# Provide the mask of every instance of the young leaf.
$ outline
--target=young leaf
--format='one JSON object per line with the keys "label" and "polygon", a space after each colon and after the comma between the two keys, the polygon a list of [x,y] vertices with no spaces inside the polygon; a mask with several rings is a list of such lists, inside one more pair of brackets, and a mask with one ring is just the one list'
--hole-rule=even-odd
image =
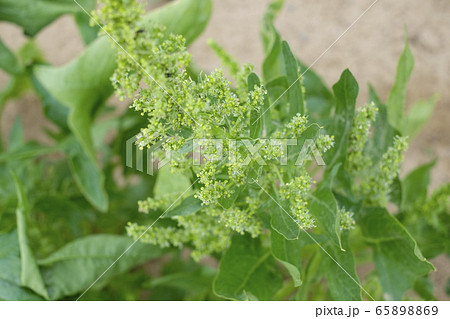
{"label": "young leaf", "polygon": [[335,146],[327,152],[325,161],[327,165],[327,169],[328,173],[338,162],[344,163],[346,158],[347,150],[348,140],[352,125],[355,109],[356,99],[358,95],[359,88],[357,83],[351,72],[347,69],[342,74],[339,81],[333,86],[333,90],[336,102],[335,110],[335,114],[328,130],[327,133],[333,135],[335,139]]}
{"label": "young leaf", "polygon": [[151,259],[158,257],[162,254],[162,250],[154,246],[146,245],[139,242],[135,243],[126,254],[119,259],[118,258],[134,241],[130,238],[125,236],[111,235],[102,234],[104,235],[92,235],[73,241],[39,262],[50,295],[50,299],[55,300],[67,296],[72,296],[82,292],[86,289],[110,266],[115,263],[104,275],[101,280],[103,283],[114,275],[124,272]]}
{"label": "young leaf", "polygon": [[16,210],[17,226],[21,260],[21,285],[27,287],[28,287],[43,297],[48,298],[48,293],[36,262],[28,242],[26,220],[29,214],[29,209],[28,200],[22,185],[16,176],[12,173],[11,173],[14,179],[18,201],[18,205]]}
{"label": "young leaf", "polygon": [[358,223],[361,227],[362,234],[367,242],[373,249],[375,265],[386,300],[401,300],[403,295],[408,289],[412,288],[416,279],[425,275],[434,269],[433,265],[426,260],[423,256],[415,241],[404,227],[385,208],[363,208],[362,213],[358,216]]}
{"label": "young leaf", "polygon": [[405,46],[398,63],[397,68],[396,75],[393,86],[390,92],[387,103],[387,110],[388,120],[391,126],[398,131],[402,132],[402,124],[403,112],[405,103],[405,99],[407,84],[411,75],[414,65],[414,58],[410,49],[408,39],[409,38],[405,37]]}
{"label": "young leaf", "polygon": [[274,257],[285,266],[292,278],[294,283],[294,287],[298,287],[302,284],[301,273],[301,253],[302,243],[300,239],[292,240],[288,240],[277,232],[272,230],[270,233],[271,235],[271,250]]}
{"label": "young leaf", "polygon": [[270,300],[281,286],[281,278],[274,269],[273,260],[270,253],[264,250],[259,239],[252,239],[249,235],[243,236],[237,235],[233,237],[231,246],[224,254],[220,262],[219,269],[213,285],[214,291],[218,296],[235,300],[249,300],[257,298],[259,300]]}

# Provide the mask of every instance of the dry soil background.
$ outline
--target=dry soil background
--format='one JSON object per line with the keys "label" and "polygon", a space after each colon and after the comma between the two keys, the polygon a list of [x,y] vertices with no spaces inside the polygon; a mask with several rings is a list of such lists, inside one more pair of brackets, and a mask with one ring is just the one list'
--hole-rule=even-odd
{"label": "dry soil background", "polygon": [[[450,89],[450,0],[378,0],[357,23],[344,34],[313,67],[320,74],[328,85],[335,83],[344,68],[350,68],[360,84],[359,105],[367,100],[367,83],[371,81],[384,101],[392,85],[397,61],[403,47],[404,26],[407,26],[416,64],[408,90],[407,105],[415,101],[428,98],[437,92],[441,97],[431,120],[409,148],[403,174],[417,165],[437,157],[439,161],[433,172],[432,179],[433,186],[450,181]],[[283,37],[288,40],[293,51],[308,65],[313,63],[375,0],[286,0],[286,4],[276,24]],[[240,61],[254,64],[256,71],[260,70],[262,49],[259,36],[260,21],[269,0],[214,0],[214,9],[211,21],[205,32],[190,49],[198,66],[211,71],[220,64],[206,43],[207,38],[214,38]],[[39,34],[37,40],[49,61],[56,65],[65,64],[82,51],[82,43],[71,17],[62,17]],[[48,126],[40,116],[41,108],[39,101],[30,93],[23,97],[9,102],[1,119],[2,131],[8,131],[15,115],[22,114],[27,136],[46,140],[36,134],[42,125]],[[437,286],[437,294],[440,299],[446,298],[443,290],[447,279],[450,275],[450,266],[443,257],[433,261],[439,270],[433,275]],[[21,31],[16,27],[0,22],[0,35],[3,41],[12,48],[18,48],[24,41]],[[0,88],[6,84],[6,76],[0,72]]]}

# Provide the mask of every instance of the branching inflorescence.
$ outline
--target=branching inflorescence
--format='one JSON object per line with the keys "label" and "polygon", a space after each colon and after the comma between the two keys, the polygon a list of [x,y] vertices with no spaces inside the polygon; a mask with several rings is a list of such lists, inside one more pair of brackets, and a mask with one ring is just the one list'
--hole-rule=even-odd
{"label": "branching inflorescence", "polygon": [[[166,33],[165,28],[141,19],[144,10],[134,0],[103,0],[104,5],[98,12],[97,18],[105,24],[105,29],[127,52],[119,50],[117,57],[117,68],[112,78],[113,84],[120,97],[133,98],[132,108],[148,119],[148,124],[137,136],[138,148],[149,148],[158,142],[162,143],[162,150],[178,153],[170,162],[172,169],[195,181],[193,189],[185,194],[201,201],[203,207],[195,213],[185,216],[174,216],[175,226],[165,227],[154,226],[150,228],[130,223],[127,229],[128,234],[143,241],[165,247],[170,245],[180,247],[187,245],[193,248],[193,257],[197,259],[204,255],[220,252],[230,246],[232,235],[248,233],[255,238],[262,233],[262,222],[258,216],[261,211],[260,204],[269,199],[263,189],[274,190],[280,199],[288,202],[291,208],[292,216],[303,230],[315,227],[315,221],[308,209],[308,199],[312,190],[313,181],[307,169],[312,160],[304,160],[300,166],[292,168],[280,165],[280,157],[285,155],[286,149],[280,139],[298,139],[308,128],[308,117],[303,114],[297,114],[283,124],[278,123],[271,134],[264,132],[255,136],[251,133],[254,122],[253,113],[260,114],[268,95],[265,88],[260,84],[248,85],[252,67],[248,65],[240,66],[226,51],[213,41],[209,43],[227,68],[235,83],[234,89],[219,68],[207,75],[200,74],[194,81],[186,71],[191,59],[182,36]],[[398,139],[392,149],[385,154],[379,168],[380,173],[365,182],[373,200],[382,201],[396,171],[405,143],[402,139]],[[363,162],[362,150],[369,133],[370,121],[374,120],[376,108],[369,104],[357,113],[350,141],[350,154],[348,164],[351,169],[358,170]],[[139,202],[139,211],[146,213],[167,208],[175,198],[168,197],[152,198]],[[321,155],[332,147],[334,142],[332,136],[319,134],[314,142]],[[202,156],[196,159],[203,165],[194,165],[192,153],[183,146],[196,144],[201,148]],[[351,229],[354,223],[351,213],[343,211],[341,215],[341,229]],[[258,181],[259,188],[250,187],[253,179]],[[225,141],[218,152],[217,144],[212,141]],[[256,147],[256,152],[249,157],[247,150]]]}

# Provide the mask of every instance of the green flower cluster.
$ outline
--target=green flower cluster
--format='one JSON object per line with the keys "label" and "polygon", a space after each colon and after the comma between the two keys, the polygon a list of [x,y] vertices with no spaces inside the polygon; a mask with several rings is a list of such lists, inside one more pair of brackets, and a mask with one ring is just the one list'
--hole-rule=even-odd
{"label": "green flower cluster", "polygon": [[303,174],[294,178],[294,179],[280,187],[280,194],[283,199],[289,200],[292,212],[297,221],[301,228],[307,229],[315,227],[315,223],[313,218],[309,212],[308,207],[308,201],[307,199],[311,191],[312,179],[305,171]]}
{"label": "green flower cluster", "polygon": [[371,162],[369,157],[363,154],[363,150],[369,136],[369,132],[372,122],[375,120],[378,110],[373,102],[358,109],[353,120],[352,128],[350,133],[348,149],[348,155],[346,163],[347,169],[351,172],[355,172],[361,171],[363,168],[371,166]]}
{"label": "green flower cluster", "polygon": [[361,185],[361,189],[368,202],[373,205],[385,206],[387,202],[391,186],[394,180],[398,176],[404,157],[404,153],[408,147],[407,138],[396,136],[394,139],[393,145],[386,151],[376,169],[364,179]]}
{"label": "green flower cluster", "polygon": [[340,229],[343,230],[349,230],[353,229],[356,222],[355,221],[353,217],[353,213],[343,208],[341,208],[339,209],[340,221]]}
{"label": "green flower cluster", "polygon": [[[214,42],[210,44],[228,68],[235,83],[234,89],[219,68],[207,75],[202,74],[196,80],[190,79],[186,69],[190,62],[190,56],[186,51],[184,39],[180,36],[168,34],[163,27],[141,20],[142,10],[135,0],[103,0],[104,5],[99,11],[97,18],[105,24],[105,29],[127,52],[119,51],[117,58],[117,68],[112,80],[119,96],[134,98],[132,108],[148,119],[148,125],[137,135],[137,145],[142,149],[162,142],[162,151],[171,151],[177,154],[170,162],[172,169],[184,174],[193,181],[197,178],[194,188],[195,195],[204,205],[196,214],[172,217],[177,225],[168,227],[154,226],[150,228],[130,223],[127,229],[129,235],[146,242],[164,247],[171,245],[177,247],[187,246],[193,248],[192,256],[197,259],[204,255],[220,252],[227,248],[233,235],[247,233],[256,238],[262,231],[262,223],[257,215],[260,203],[268,199],[264,191],[258,187],[258,191],[247,185],[256,183],[252,180],[257,178],[259,186],[272,190],[291,203],[293,213],[302,228],[311,228],[315,226],[314,221],[307,208],[312,181],[304,166],[284,171],[279,162],[286,150],[281,139],[297,138],[307,129],[308,118],[300,114],[295,115],[288,124],[279,126],[273,135],[263,138],[251,137],[252,120],[250,115],[260,113],[268,94],[261,84],[249,89],[247,83],[252,67],[248,65],[241,67],[233,58]],[[144,213],[157,210],[164,210],[170,206],[169,198],[150,198],[139,203],[139,210]],[[316,141],[321,154],[333,146],[333,138],[322,134]],[[219,149],[214,141],[223,141]]]}

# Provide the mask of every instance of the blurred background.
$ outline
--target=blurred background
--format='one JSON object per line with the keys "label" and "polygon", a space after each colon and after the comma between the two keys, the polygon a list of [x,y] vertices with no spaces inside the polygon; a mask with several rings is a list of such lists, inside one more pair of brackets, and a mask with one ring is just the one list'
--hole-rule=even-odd
{"label": "blurred background", "polygon": [[[438,93],[440,98],[430,121],[412,143],[408,152],[403,170],[403,175],[416,166],[437,158],[438,162],[432,173],[432,187],[450,181],[450,16],[450,0],[379,0],[375,4],[313,67],[329,86],[336,82],[344,68],[350,68],[360,86],[359,105],[365,104],[368,97],[368,82],[373,85],[382,99],[386,100],[394,79],[396,65],[404,45],[405,25],[408,30],[411,49],[415,58],[415,67],[408,87],[407,107],[416,101],[430,98],[433,94]],[[286,4],[276,22],[277,27],[281,34],[289,43],[294,53],[307,65],[313,63],[375,0],[350,0],[328,1],[286,0]],[[190,48],[197,66],[209,72],[219,66],[220,62],[206,43],[207,39],[213,38],[240,61],[253,64],[258,74],[263,57],[259,33],[262,16],[270,0],[214,0],[213,14],[206,31]],[[37,41],[48,62],[54,65],[63,65],[78,55],[83,49],[83,43],[72,16],[63,16],[51,24],[38,34]],[[41,101],[31,91],[19,98],[7,101],[1,120],[1,129],[9,133],[16,115],[21,114],[26,136],[46,143],[46,136],[42,134],[42,127],[52,127],[42,116]],[[0,22],[0,37],[9,48],[17,50],[25,43],[26,39],[20,28],[8,23]],[[432,261],[439,270],[432,274],[436,287],[436,297],[441,300],[449,298],[444,294],[446,280],[450,275],[450,266],[443,256]],[[0,69],[0,89],[6,85],[8,76]],[[152,6],[161,5],[168,1],[152,1]]]}

